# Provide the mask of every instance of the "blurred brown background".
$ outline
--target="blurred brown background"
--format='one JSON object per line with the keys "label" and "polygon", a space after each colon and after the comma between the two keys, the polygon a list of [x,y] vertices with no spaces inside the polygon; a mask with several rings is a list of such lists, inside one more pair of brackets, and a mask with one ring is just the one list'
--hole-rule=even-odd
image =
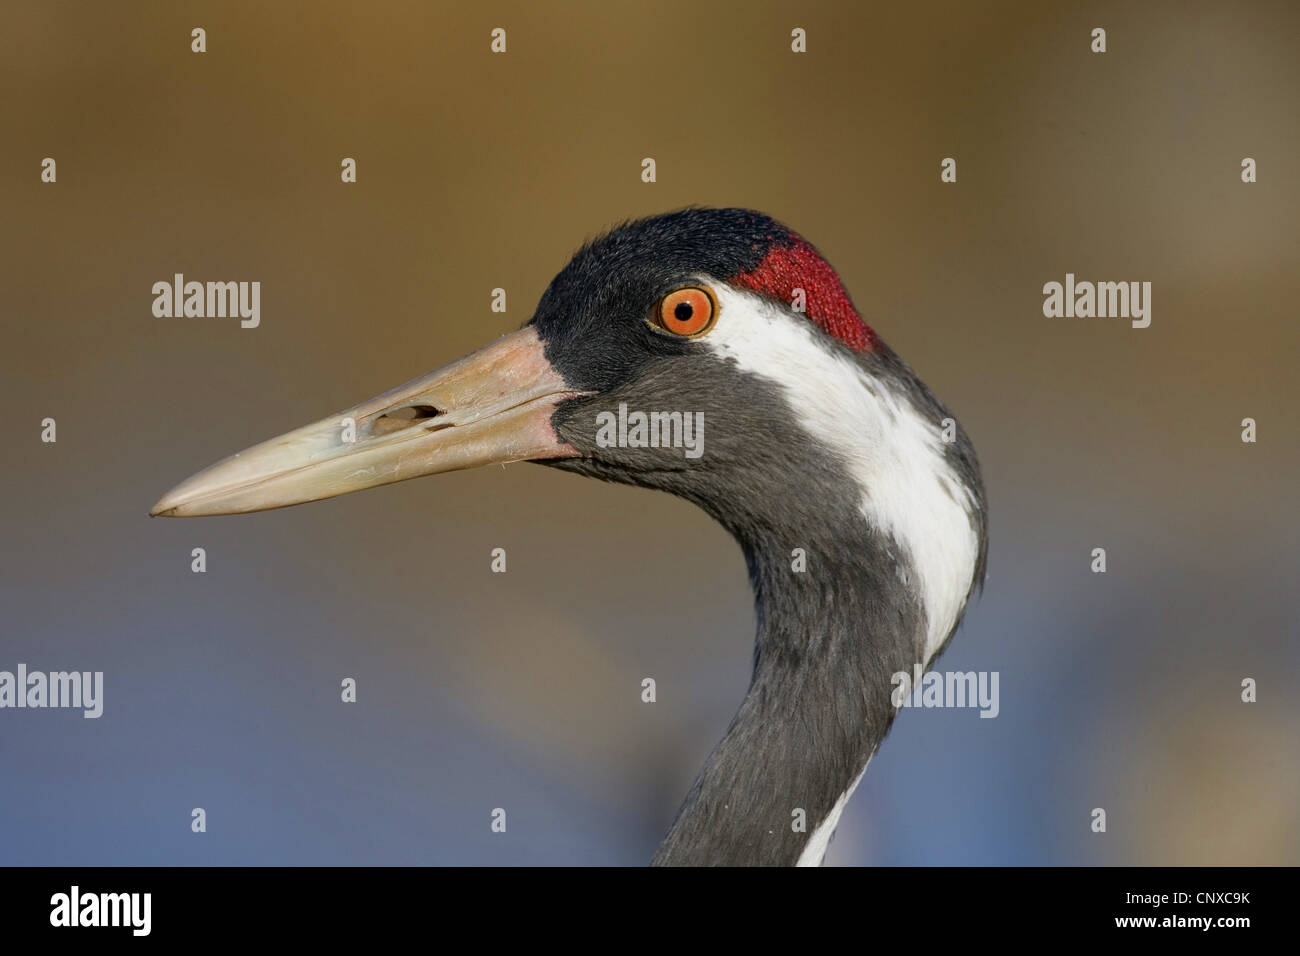
{"label": "blurred brown background", "polygon": [[[1296,619],[1297,175],[1300,12],[1291,4],[642,3],[8,3],[0,37],[4,480],[0,668],[105,670],[106,714],[0,711],[0,863],[644,863],[746,688],[754,620],[742,560],[726,534],[682,501],[524,465],[430,478],[301,508],[231,519],[149,521],[148,506],[178,480],[234,450],[352,404],[519,326],[579,242],[623,219],[693,204],[757,207],[804,233],[830,258],[869,321],[961,417],[983,458],[993,533],[988,586],[939,667],[1001,672],[1001,713],[905,711],[849,807],[828,863],[1292,863],[1300,862],[1300,656]],[[178,271],[195,280],[260,280],[261,328],[243,331],[235,320],[154,318],[151,285]],[[1041,286],[1069,272],[1082,279],[1151,281],[1153,323],[1043,318]],[[1107,548],[1109,573],[1088,573],[1091,548]],[[358,679],[358,704],[338,703],[342,677]],[[658,679],[659,703],[639,702],[641,677]],[[492,807],[508,809],[508,834],[488,832]],[[508,574],[488,573],[493,547],[508,549]],[[1106,807],[1110,832],[1092,835],[1088,812]],[[1259,680],[1259,703],[1239,702],[1242,677]],[[207,809],[209,833],[190,834],[189,810]],[[358,159],[358,183],[339,183],[342,157]],[[508,53],[489,53],[491,28],[507,29]],[[957,159],[958,183],[940,184],[939,161]],[[190,573],[192,547],[207,548],[208,573]],[[44,417],[58,419],[58,444],[39,442]],[[808,53],[790,53],[791,28],[807,29]],[[1257,159],[1259,183],[1240,182],[1242,157]],[[1245,416],[1259,421],[1257,445],[1238,438]],[[488,310],[496,286],[508,292],[508,314]],[[189,51],[194,26],[207,29],[207,53]],[[45,156],[57,159],[58,183],[39,181]],[[644,156],[657,159],[658,182],[640,182]],[[1089,52],[1096,26],[1107,29],[1108,53]]]}

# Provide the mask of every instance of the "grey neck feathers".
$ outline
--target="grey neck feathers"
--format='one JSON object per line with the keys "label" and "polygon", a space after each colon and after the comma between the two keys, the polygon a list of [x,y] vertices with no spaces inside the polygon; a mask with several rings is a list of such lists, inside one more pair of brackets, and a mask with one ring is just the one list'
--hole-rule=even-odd
{"label": "grey neck feathers", "polygon": [[[794,865],[814,831],[859,775],[893,722],[891,675],[911,668],[925,629],[924,611],[904,580],[916,580],[892,540],[869,526],[851,502],[837,507],[821,501],[818,524],[780,522],[788,529],[775,533],[732,527],[745,553],[756,601],[758,629],[752,685],[723,740],[709,757],[653,861],[655,865]],[[795,547],[806,551],[807,570],[793,570]],[[792,825],[803,810],[802,833]]]}

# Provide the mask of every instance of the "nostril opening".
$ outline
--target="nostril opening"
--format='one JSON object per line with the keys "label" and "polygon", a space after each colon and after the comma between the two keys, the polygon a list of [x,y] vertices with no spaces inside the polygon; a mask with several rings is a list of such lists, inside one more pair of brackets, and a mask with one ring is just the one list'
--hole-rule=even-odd
{"label": "nostril opening", "polygon": [[430,405],[412,405],[397,410],[390,414],[383,416],[403,420],[424,419],[436,417],[439,413],[438,409]]}
{"label": "nostril opening", "polygon": [[382,434],[419,424],[435,418],[440,415],[440,411],[432,405],[419,404],[403,407],[380,416],[374,421],[373,429],[375,433]]}

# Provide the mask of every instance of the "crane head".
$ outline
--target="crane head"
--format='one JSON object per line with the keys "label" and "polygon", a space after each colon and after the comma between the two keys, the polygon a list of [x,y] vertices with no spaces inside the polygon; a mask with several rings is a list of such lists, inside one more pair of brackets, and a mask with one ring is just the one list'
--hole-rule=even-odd
{"label": "crane head", "polygon": [[516,461],[534,461],[591,476],[668,491],[702,506],[748,547],[769,540],[828,539],[859,522],[888,541],[902,575],[915,574],[933,592],[923,604],[942,607],[934,628],[954,620],[984,564],[983,494],[973,450],[958,426],[920,380],[861,319],[837,274],[805,239],[763,214],[741,209],[689,209],[624,224],[581,248],[550,284],[526,326],[452,363],[373,398],[231,456],[177,485],[154,505],[152,514],[183,517],[251,512],[312,501],[429,474]]}

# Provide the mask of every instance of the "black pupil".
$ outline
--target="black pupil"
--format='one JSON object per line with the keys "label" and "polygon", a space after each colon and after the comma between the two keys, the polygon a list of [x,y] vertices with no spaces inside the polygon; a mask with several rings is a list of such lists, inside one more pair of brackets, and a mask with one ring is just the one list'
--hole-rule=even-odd
{"label": "black pupil", "polygon": [[674,311],[674,317],[679,321],[684,322],[690,319],[693,314],[693,307],[689,302],[683,301],[676,304]]}

